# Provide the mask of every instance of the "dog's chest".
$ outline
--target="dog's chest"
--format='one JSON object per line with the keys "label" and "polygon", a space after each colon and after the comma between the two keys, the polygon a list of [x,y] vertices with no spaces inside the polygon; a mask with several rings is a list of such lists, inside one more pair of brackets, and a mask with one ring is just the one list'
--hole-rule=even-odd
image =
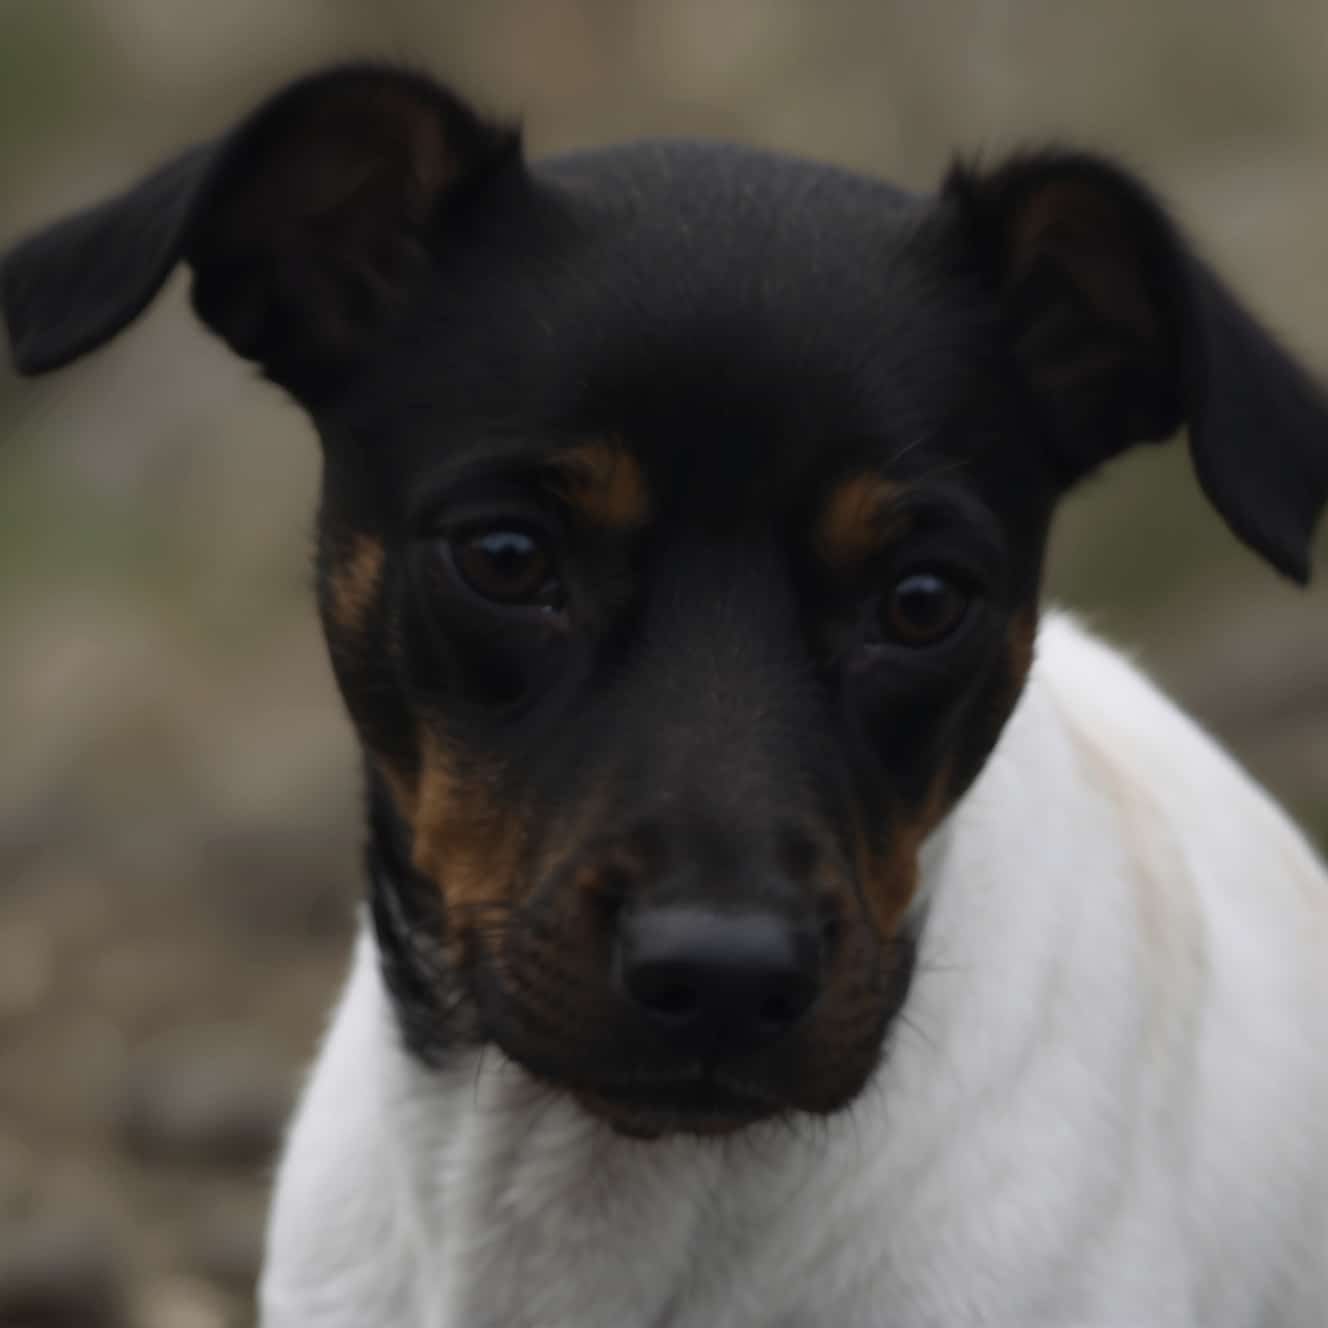
{"label": "dog's chest", "polygon": [[[1102,1216],[1088,1196],[1114,1186],[1099,1157],[1085,1162],[1016,1108],[955,1138],[952,1112],[923,1110],[901,1120],[879,1085],[869,1089],[852,1114],[831,1122],[776,1122],[723,1141],[683,1139],[644,1145],[615,1136],[563,1098],[548,1096],[519,1070],[491,1054],[458,1065],[444,1094],[435,1075],[417,1097],[408,1087],[416,1069],[405,1065],[406,1091],[394,1091],[393,1133],[398,1209],[409,1213],[411,1253],[395,1265],[410,1287],[388,1289],[386,1304],[408,1299],[416,1309],[396,1322],[439,1328],[776,1328],[936,1328],[961,1324],[1061,1328],[1083,1309],[1082,1286],[1064,1256]],[[908,1053],[892,1064],[906,1076]]]}
{"label": "dog's chest", "polygon": [[408,1181],[421,1230],[435,1233],[418,1252],[415,1271],[432,1328],[535,1328],[566,1324],[608,1328],[699,1328],[727,1323],[774,1327],[832,1320],[847,1326],[880,1322],[869,1310],[869,1288],[880,1285],[888,1259],[875,1169],[853,1138],[776,1125],[715,1148],[684,1140],[646,1148],[618,1139],[564,1101],[543,1099],[518,1072],[495,1061],[485,1070],[467,1072],[465,1117],[448,1131],[429,1110],[406,1109],[411,1156],[430,1159]]}
{"label": "dog's chest", "polygon": [[[794,1121],[752,1128],[726,1140],[668,1140],[645,1145],[619,1137],[494,1054],[464,1055],[445,1072],[424,1070],[397,1050],[368,940],[294,1126],[276,1197],[263,1292],[265,1328],[571,1328],[800,1328],[821,1322],[843,1328],[922,1328],[987,1323],[988,1288],[1008,1282],[1008,1264],[1015,1253],[1031,1288],[1066,1224],[1043,1221],[1030,1231],[1022,1196],[1031,1190],[1007,1145],[972,1130],[971,1147],[938,1147],[951,1129],[952,1111],[897,1111],[871,1088],[851,1113],[830,1122]],[[892,1063],[894,1084],[915,1078],[903,1040]],[[1043,1219],[1048,1184],[1032,1184]],[[1051,1323],[1026,1314],[1003,1322]]]}

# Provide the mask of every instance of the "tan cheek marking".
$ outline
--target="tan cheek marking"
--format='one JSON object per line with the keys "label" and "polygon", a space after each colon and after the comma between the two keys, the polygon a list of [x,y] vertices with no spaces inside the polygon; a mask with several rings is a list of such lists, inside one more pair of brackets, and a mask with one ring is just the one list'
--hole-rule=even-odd
{"label": "tan cheek marking", "polygon": [[816,545],[821,557],[834,569],[844,571],[856,567],[906,530],[906,520],[900,513],[890,520],[889,509],[898,502],[906,490],[873,472],[863,472],[839,484],[831,493],[821,513],[816,534]]}
{"label": "tan cheek marking", "polygon": [[[884,855],[874,855],[864,842],[859,847],[860,874],[876,928],[881,936],[893,935],[917,888],[918,855],[924,841],[949,810],[957,795],[954,785],[956,773],[946,761],[937,772],[920,807],[896,826]],[[1009,687],[1002,723],[1017,700],[1033,661],[1037,620],[1036,609],[1031,605],[1021,608],[1012,618],[1006,635]]]}
{"label": "tan cheek marking", "polygon": [[864,894],[878,936],[884,938],[893,936],[916,891],[918,880],[918,855],[924,841],[949,809],[952,801],[952,771],[948,761],[936,773],[921,805],[896,822],[885,852],[879,855],[873,852],[862,837],[859,844],[859,877],[864,883]]}
{"label": "tan cheek marking", "polygon": [[1006,651],[1012,691],[1011,706],[1018,697],[1033,665],[1038,613],[1033,605],[1023,605],[1012,617],[1006,635]]}
{"label": "tan cheek marking", "polygon": [[621,444],[612,441],[596,440],[556,454],[549,462],[552,486],[559,495],[590,523],[614,531],[628,532],[644,527],[650,516],[649,493],[641,465]]}
{"label": "tan cheek marking", "polygon": [[421,765],[411,820],[414,838],[412,860],[414,867],[438,886],[462,933],[472,924],[483,925],[485,909],[509,902],[521,854],[523,835],[521,819],[514,811],[503,806],[493,787],[479,776],[461,779],[436,738],[430,734],[421,738]]}
{"label": "tan cheek marking", "polygon": [[385,554],[381,543],[367,535],[357,532],[352,538],[347,553],[333,568],[329,576],[330,600],[332,615],[338,627],[349,634],[359,634],[379,591]]}
{"label": "tan cheek marking", "polygon": [[399,815],[406,824],[413,829],[418,799],[418,780],[412,773],[408,773],[380,756],[375,756],[375,765],[385,782]]}

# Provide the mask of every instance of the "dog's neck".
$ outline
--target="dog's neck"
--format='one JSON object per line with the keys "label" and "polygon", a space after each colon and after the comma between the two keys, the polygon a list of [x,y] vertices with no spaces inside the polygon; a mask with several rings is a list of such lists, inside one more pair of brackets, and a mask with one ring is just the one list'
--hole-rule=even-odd
{"label": "dog's neck", "polygon": [[[689,1328],[732,1322],[875,1324],[872,1298],[891,1287],[908,1322],[948,1322],[947,1280],[932,1278],[928,1261],[957,1249],[978,1272],[971,1284],[999,1286],[1008,1268],[1054,1257],[1089,1195],[1119,1183],[1107,1154],[1048,1128],[1044,1103],[1053,1099],[1078,1122],[1110,1118],[1118,1079],[1151,1072],[1132,1058],[1134,1010],[1120,998],[1139,978],[1108,883],[1124,879],[1115,824],[1102,801],[1055,798],[1084,777],[1049,696],[1028,695],[988,770],[924,856],[924,893],[930,902],[912,991],[888,1038],[882,1069],[850,1110],[828,1121],[801,1118],[751,1127],[728,1139],[626,1140],[490,1048],[419,1041],[410,1011],[435,953],[414,932],[409,909],[426,906],[405,878],[378,877],[349,987],[295,1129],[274,1216],[272,1268],[298,1273],[298,1283],[265,1287],[271,1324],[414,1323],[436,1328],[661,1325]],[[1085,1001],[1099,1003],[1104,1017],[1081,1025],[1074,1041],[1056,1035],[1058,1011]],[[784,1319],[750,1313],[749,1300],[788,1308]],[[402,864],[389,852],[370,859],[381,874]],[[1058,822],[1043,824],[1038,808],[1060,806]]]}

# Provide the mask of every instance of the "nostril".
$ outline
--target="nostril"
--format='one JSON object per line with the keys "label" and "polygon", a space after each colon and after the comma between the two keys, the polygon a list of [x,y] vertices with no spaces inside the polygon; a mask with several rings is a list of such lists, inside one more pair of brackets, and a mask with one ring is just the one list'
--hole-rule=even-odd
{"label": "nostril", "polygon": [[780,1032],[794,1024],[806,1008],[809,1003],[800,992],[790,991],[779,991],[766,996],[758,1006],[757,1017],[762,1029],[770,1033]]}

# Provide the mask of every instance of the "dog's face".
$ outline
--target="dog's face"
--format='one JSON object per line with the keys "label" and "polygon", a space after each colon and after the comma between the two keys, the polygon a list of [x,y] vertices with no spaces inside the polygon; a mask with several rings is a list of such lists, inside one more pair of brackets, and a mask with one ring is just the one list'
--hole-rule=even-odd
{"label": "dog's face", "polygon": [[484,1035],[623,1123],[644,1130],[678,1116],[696,1128],[734,1123],[779,1106],[825,1111],[853,1097],[876,1062],[885,1026],[907,987],[917,847],[979,768],[1014,702],[1030,659],[1038,565],[1053,485],[1031,446],[1000,457],[998,442],[1030,434],[1017,393],[986,358],[995,311],[951,272],[957,260],[913,206],[879,186],[842,201],[839,175],[755,156],[664,148],[607,152],[555,167],[532,187],[475,201],[465,237],[328,418],[332,446],[321,515],[323,618],[341,682],[392,810],[408,829],[410,864],[444,900],[438,925],[413,920],[409,930],[446,933]]}
{"label": "dog's face", "polygon": [[626,1132],[725,1131],[779,1111],[834,1111],[861,1091],[907,991],[918,925],[918,849],[980,771],[1017,699],[1031,660],[1043,545],[1056,500],[1072,482],[1119,451],[1189,424],[1198,477],[1235,531],[1283,571],[1303,578],[1312,526],[1328,490],[1324,414],[1300,373],[1185,249],[1156,205],[1123,173],[1092,159],[1052,155],[952,175],[940,197],[925,199],[811,164],[717,147],[644,145],[525,166],[515,143],[425,79],[355,68],[297,84],[217,144],[192,151],[123,197],[30,239],[6,261],[3,293],[20,367],[41,372],[101,343],[138,312],[180,257],[193,267],[202,318],[307,406],[324,444],[318,566],[319,603],[338,680],[364,745],[372,795],[374,923],[408,1045],[433,1060],[457,1037],[486,1039]]}

